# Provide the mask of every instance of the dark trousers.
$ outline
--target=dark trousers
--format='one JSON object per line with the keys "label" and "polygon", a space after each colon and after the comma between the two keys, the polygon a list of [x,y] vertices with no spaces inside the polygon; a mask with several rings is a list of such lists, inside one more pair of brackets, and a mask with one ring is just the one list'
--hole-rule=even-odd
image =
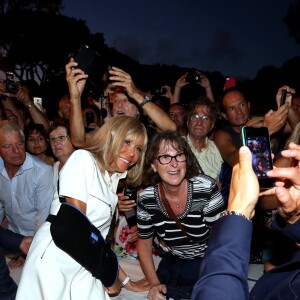
{"label": "dark trousers", "polygon": [[12,279],[9,274],[9,270],[6,264],[6,262],[2,248],[0,248],[0,299],[3,300],[14,300],[16,295],[17,287],[16,283]]}
{"label": "dark trousers", "polygon": [[202,258],[187,259],[182,259],[177,257],[170,253],[166,253],[163,257],[158,267],[157,271],[157,275],[161,283],[167,285],[167,298],[172,298],[176,300],[185,299],[190,299],[192,290],[194,285],[199,278],[199,274],[200,266]]}

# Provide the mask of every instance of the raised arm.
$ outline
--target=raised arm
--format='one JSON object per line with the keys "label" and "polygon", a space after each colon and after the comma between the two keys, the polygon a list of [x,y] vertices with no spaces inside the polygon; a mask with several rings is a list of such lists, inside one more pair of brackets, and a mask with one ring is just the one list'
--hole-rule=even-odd
{"label": "raised arm", "polygon": [[35,124],[42,124],[47,131],[50,127],[50,124],[46,114],[43,113],[34,105],[26,87],[21,87],[16,95],[17,100],[21,102],[25,107],[28,111],[32,119]]}
{"label": "raised arm", "polygon": [[170,104],[177,103],[181,102],[180,101],[180,99],[181,89],[185,86],[189,84],[190,83],[186,81],[186,78],[187,72],[179,78],[176,82],[174,90],[174,93],[172,98],[170,102]]}
{"label": "raised arm", "polygon": [[6,97],[2,99],[2,104],[4,108],[5,109],[9,110],[13,113],[12,114],[16,116],[18,121],[18,124],[23,130],[25,126],[25,120],[24,118],[13,102],[10,97]]}
{"label": "raised arm", "polygon": [[209,244],[201,264],[198,282],[195,284],[192,297],[193,300],[208,299],[216,299],[233,300],[248,299],[248,285],[247,281],[248,273],[252,227],[250,220],[254,215],[254,210],[258,197],[259,187],[257,179],[252,168],[252,158],[251,153],[247,147],[241,147],[239,154],[239,163],[233,168],[228,207],[228,214],[217,221],[211,231]]}
{"label": "raised arm", "polygon": [[[144,101],[144,95],[135,85],[130,75],[124,71],[116,67],[112,67],[109,71],[110,75],[110,80],[114,80],[113,81],[112,85],[116,86],[120,86],[125,88],[129,96],[135,100],[138,106]],[[163,131],[166,130],[177,130],[176,125],[170,118],[167,113],[155,104],[151,102],[149,102],[142,106],[144,114],[149,116],[155,124],[157,128]]]}
{"label": "raised arm", "polygon": [[69,63],[65,66],[66,74],[66,78],[68,85],[70,96],[70,102],[71,106],[70,111],[70,130],[72,142],[74,146],[79,147],[83,147],[86,141],[86,137],[84,125],[82,116],[81,103],[81,96],[83,92],[86,82],[88,75],[84,73],[81,69],[75,69],[77,64],[72,57]]}
{"label": "raised arm", "polygon": [[212,90],[209,79],[208,79],[206,75],[200,72],[199,71],[200,81],[196,83],[200,84],[199,85],[205,89],[205,95],[211,102],[215,102],[214,96]]}
{"label": "raised arm", "polygon": [[285,103],[287,103],[289,107],[287,118],[287,121],[285,127],[285,132],[291,132],[296,126],[300,121],[300,115],[297,109],[295,109],[292,105],[292,98],[296,91],[292,88],[288,86],[284,85],[278,89],[276,96],[276,102],[279,109],[280,105],[280,101],[283,89],[284,90],[286,90],[286,98]]}

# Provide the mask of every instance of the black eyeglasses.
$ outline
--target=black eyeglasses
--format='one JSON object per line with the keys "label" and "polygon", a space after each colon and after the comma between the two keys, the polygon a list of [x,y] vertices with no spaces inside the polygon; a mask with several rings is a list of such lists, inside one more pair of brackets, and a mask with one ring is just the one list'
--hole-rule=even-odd
{"label": "black eyeglasses", "polygon": [[159,162],[160,164],[164,165],[169,164],[172,160],[174,157],[177,162],[185,162],[187,160],[186,153],[185,155],[184,151],[173,156],[171,155],[166,155],[168,154],[157,156],[156,158]]}

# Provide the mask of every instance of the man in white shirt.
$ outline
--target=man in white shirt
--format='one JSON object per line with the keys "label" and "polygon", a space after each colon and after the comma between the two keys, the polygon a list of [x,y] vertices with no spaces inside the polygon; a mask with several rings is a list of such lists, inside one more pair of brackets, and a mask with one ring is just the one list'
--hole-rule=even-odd
{"label": "man in white shirt", "polygon": [[198,161],[204,173],[217,181],[220,173],[223,160],[218,149],[213,141],[208,137],[217,119],[217,107],[215,103],[211,102],[208,98],[204,97],[200,97],[200,98],[192,102],[188,105],[187,118],[187,122],[188,134],[186,139]]}
{"label": "man in white shirt", "polygon": [[54,192],[52,168],[36,157],[26,153],[25,144],[24,133],[17,124],[11,124],[7,121],[0,121],[0,187],[1,191],[0,196],[0,222],[6,214],[10,230],[26,236],[33,236],[38,228],[46,219],[49,213],[50,207]]}

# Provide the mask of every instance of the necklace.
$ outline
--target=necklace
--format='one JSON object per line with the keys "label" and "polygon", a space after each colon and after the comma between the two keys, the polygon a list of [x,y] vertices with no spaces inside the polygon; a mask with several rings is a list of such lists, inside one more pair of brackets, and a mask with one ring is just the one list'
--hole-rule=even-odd
{"label": "necklace", "polygon": [[[162,191],[161,189],[162,195],[162,197],[168,201],[168,202],[170,201],[166,198],[164,189],[163,185],[161,185],[162,187]],[[176,202],[175,201],[175,205],[177,209],[179,208],[180,204],[180,200]]]}

